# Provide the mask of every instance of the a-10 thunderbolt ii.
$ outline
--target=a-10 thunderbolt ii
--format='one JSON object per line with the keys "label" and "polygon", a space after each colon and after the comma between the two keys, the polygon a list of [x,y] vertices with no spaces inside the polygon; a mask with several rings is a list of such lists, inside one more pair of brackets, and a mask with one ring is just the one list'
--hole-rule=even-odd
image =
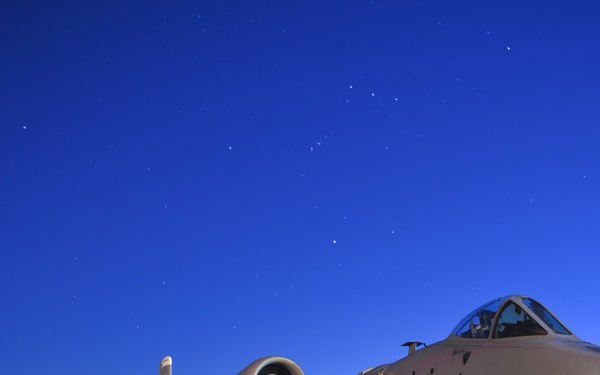
{"label": "a-10 thunderbolt ii", "polygon": [[[403,344],[409,348],[407,356],[395,362],[367,369],[357,374],[362,375],[562,375],[600,375],[600,347],[580,339],[543,305],[530,297],[514,295],[494,299],[481,306],[462,319],[446,339],[428,346],[418,342],[408,342]],[[300,367],[293,361],[285,357],[271,356],[258,359],[241,371],[238,375],[305,375]],[[161,375],[171,375],[171,357],[165,357],[160,367]]]}

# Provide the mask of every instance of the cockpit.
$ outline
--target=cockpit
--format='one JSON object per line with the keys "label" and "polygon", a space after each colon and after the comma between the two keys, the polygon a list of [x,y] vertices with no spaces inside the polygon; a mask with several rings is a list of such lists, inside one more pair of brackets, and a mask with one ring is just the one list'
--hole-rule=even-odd
{"label": "cockpit", "polygon": [[567,335],[573,335],[551,312],[540,303],[531,298],[523,296],[508,296],[494,299],[474,311],[461,320],[451,333],[460,337],[474,339],[500,339],[514,337],[531,336],[552,334]]}

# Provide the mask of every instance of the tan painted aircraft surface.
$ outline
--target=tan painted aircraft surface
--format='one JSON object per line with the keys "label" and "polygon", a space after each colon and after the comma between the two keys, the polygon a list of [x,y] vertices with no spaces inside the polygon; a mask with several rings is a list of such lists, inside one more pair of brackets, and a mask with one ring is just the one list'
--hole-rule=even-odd
{"label": "tan painted aircraft surface", "polygon": [[[495,299],[485,304],[468,315],[458,324],[446,339],[418,350],[423,344],[419,342],[408,342],[403,345],[409,346],[409,355],[395,362],[364,370],[359,375],[571,375],[600,375],[600,347],[580,339],[575,335],[543,305],[530,297],[514,295]],[[288,358],[273,356],[256,360],[237,375],[305,375],[300,367]],[[161,375],[171,375],[171,358],[166,356],[161,363]]]}

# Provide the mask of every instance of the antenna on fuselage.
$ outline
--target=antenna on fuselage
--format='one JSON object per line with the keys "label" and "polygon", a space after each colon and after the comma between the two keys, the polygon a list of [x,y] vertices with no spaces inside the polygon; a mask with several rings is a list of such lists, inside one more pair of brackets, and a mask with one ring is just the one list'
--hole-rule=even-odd
{"label": "antenna on fuselage", "polygon": [[172,358],[169,356],[165,356],[162,360],[159,367],[159,375],[172,375]]}
{"label": "antenna on fuselage", "polygon": [[428,346],[425,343],[421,342],[410,342],[410,341],[403,344],[401,345],[403,346],[407,346],[408,348],[408,355],[409,355],[416,351],[417,347],[421,346],[422,345],[426,347]]}

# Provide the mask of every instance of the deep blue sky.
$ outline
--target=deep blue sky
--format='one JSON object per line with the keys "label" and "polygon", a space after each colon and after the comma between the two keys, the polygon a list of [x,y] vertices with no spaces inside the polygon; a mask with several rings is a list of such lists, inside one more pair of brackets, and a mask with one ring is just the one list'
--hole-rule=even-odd
{"label": "deep blue sky", "polygon": [[462,316],[491,298],[510,293],[526,293],[546,304],[582,338],[600,343],[600,327],[589,319],[600,307],[597,295],[600,240],[600,66],[598,2],[536,1],[469,2],[400,1],[222,1],[108,1],[64,2],[6,1],[0,8],[0,285],[0,363],[9,374],[154,374],[163,355],[173,355],[175,374],[234,374],[256,357],[273,354],[290,356],[310,374],[351,374],[404,355],[403,341],[420,340],[429,343],[445,338]]}

